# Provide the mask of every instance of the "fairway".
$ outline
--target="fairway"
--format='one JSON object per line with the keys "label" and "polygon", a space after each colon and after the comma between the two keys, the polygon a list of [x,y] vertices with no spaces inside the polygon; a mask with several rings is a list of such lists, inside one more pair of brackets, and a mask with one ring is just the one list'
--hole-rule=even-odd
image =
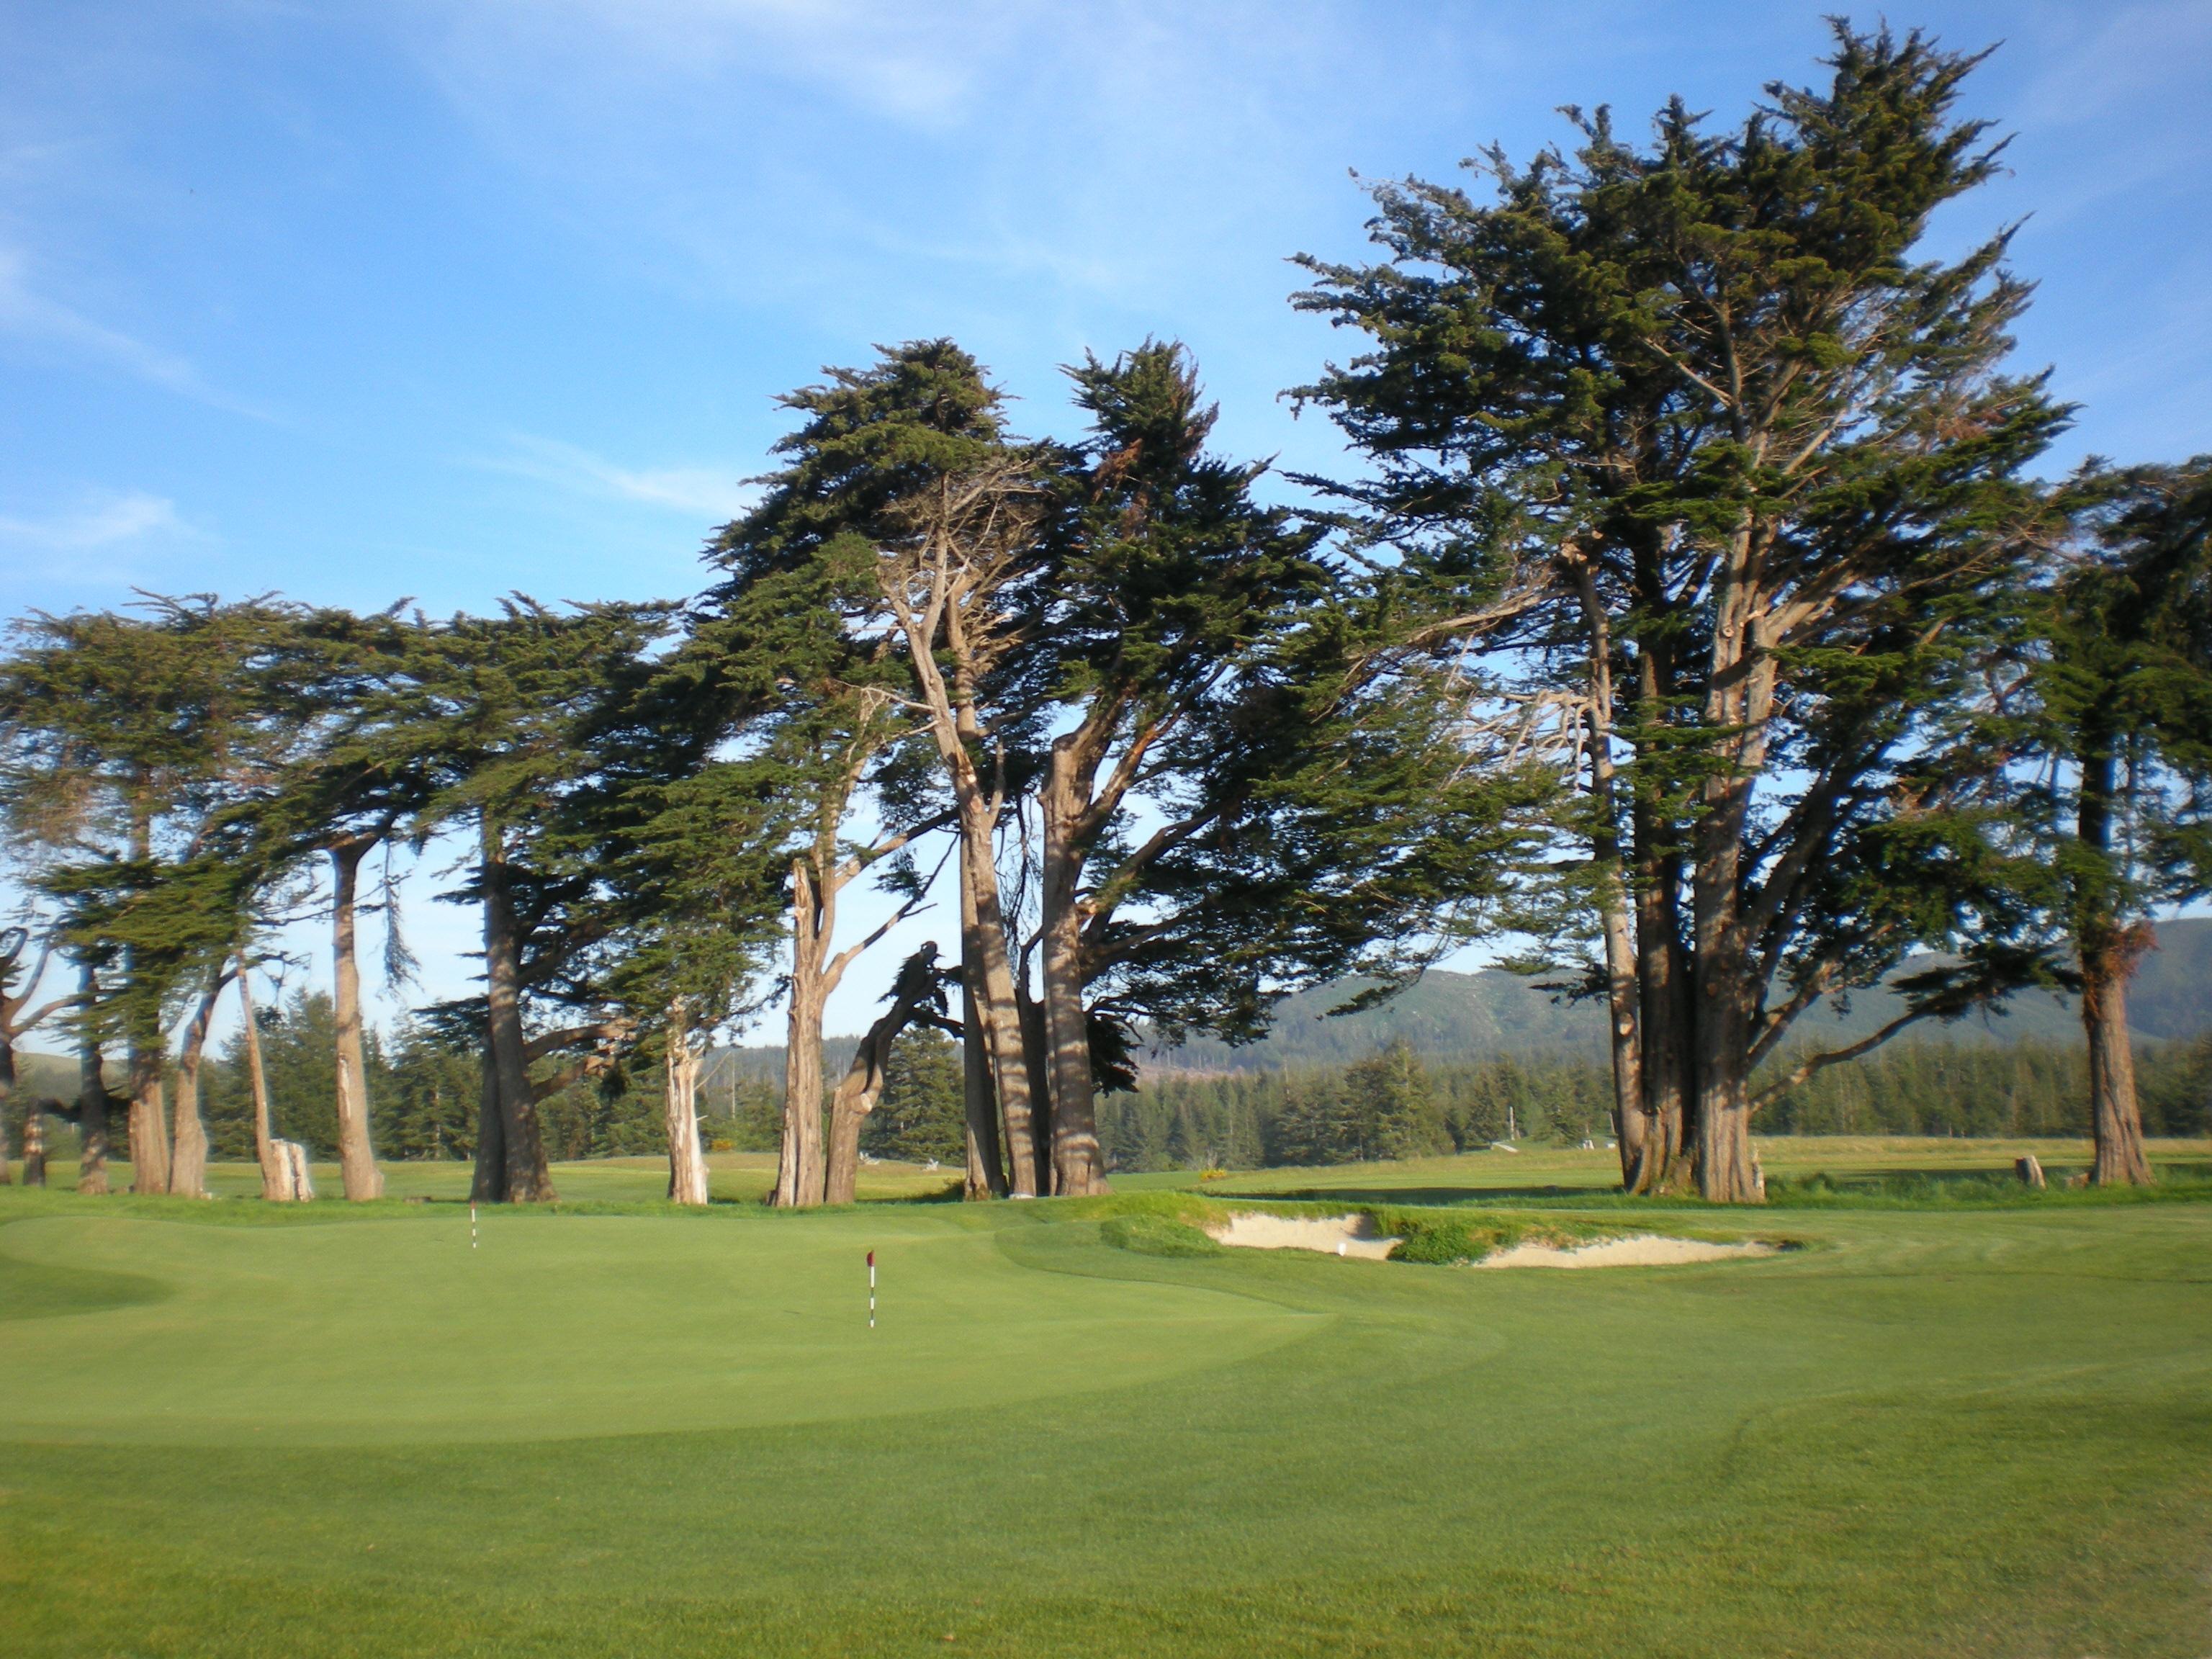
{"label": "fairway", "polygon": [[[0,1626],[10,1656],[1228,1654],[2173,1656],[2212,1652],[2212,1204],[2037,1201],[1978,1208],[1589,1209],[1607,1224],[1792,1238],[1808,1248],[1765,1261],[1569,1273],[1491,1273],[1257,1251],[1158,1257],[1109,1247],[1099,1224],[1117,1208],[1193,1203],[1174,1194],[1014,1206],[884,1203],[794,1216],[723,1204],[705,1213],[488,1212],[473,1252],[463,1206],[385,1203],[362,1212],[77,1198],[0,1190]],[[1494,1205],[1500,1157],[1237,1182],[1415,1193]],[[865,1249],[884,1267],[880,1328],[866,1328]]]}

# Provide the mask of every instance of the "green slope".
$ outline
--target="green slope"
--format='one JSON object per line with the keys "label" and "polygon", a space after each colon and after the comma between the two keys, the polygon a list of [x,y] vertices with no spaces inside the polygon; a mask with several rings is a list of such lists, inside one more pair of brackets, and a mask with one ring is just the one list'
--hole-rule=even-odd
{"label": "green slope", "polygon": [[[1785,1229],[1814,1248],[1766,1261],[1583,1273],[1495,1273],[1246,1252],[1169,1260],[1107,1248],[1094,1206],[892,1206],[810,1215],[501,1215],[471,1261],[447,1206],[210,1226],[231,1205],[127,1206],[0,1191],[0,1255],[17,1263],[127,1267],[169,1293],[0,1326],[0,1647],[21,1657],[623,1655],[1530,1656],[1532,1659],[2081,1656],[2199,1659],[2211,1607],[2212,1204],[1803,1212],[1747,1218],[1660,1206],[1656,1225]],[[872,1346],[860,1323],[858,1249],[884,1246],[886,1322]]]}

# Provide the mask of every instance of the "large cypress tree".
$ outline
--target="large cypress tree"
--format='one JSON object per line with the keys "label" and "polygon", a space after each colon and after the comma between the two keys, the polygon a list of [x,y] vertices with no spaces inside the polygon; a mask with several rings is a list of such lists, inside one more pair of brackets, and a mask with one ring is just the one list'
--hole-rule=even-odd
{"label": "large cypress tree", "polygon": [[2029,674],[2006,706],[2024,719],[2035,780],[2030,796],[2056,849],[2065,921],[2079,968],[2098,1184],[2149,1184],[2126,1008],[2126,981],[2151,939],[2148,921],[2154,908],[2191,902],[2212,890],[2212,457],[2176,466],[2087,471],[2071,489],[2083,530],[2045,595]]}
{"label": "large cypress tree", "polygon": [[1960,716],[1983,651],[2013,623],[2023,570],[2044,532],[2036,491],[2019,475],[2063,422],[2038,380],[2002,371],[2027,289],[2004,270],[2004,234],[1948,262],[1918,250],[1930,214],[1991,176],[1998,148],[1953,108],[1976,58],[1838,22],[1826,87],[1770,86],[1770,102],[1732,131],[1713,133],[1677,101],[1661,112],[1648,148],[1620,138],[1603,113],[1583,122],[1581,146],[1520,168],[1492,154],[1495,202],[1418,180],[1377,188],[1377,264],[1308,264],[1318,280],[1299,304],[1369,336],[1370,349],[1301,392],[1330,410],[1373,470],[1339,491],[1405,559],[1408,641],[1468,653],[1489,678],[1492,717],[1565,716],[1573,736],[1558,747],[1583,803],[1560,827],[1577,842],[1612,1017],[1626,1180],[1648,1188],[1694,1174],[1709,1198],[1751,1198],[1752,1074],[1814,1000],[1875,981],[1914,949],[1949,948],[1960,966],[1921,981],[1905,1019],[1951,1012],[2033,970],[2010,938],[2026,915],[1990,834],[1995,759]]}

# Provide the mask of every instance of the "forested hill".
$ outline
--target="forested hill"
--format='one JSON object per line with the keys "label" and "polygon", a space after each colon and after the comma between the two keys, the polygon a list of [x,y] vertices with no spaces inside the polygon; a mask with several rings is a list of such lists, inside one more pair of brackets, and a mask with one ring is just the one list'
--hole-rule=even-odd
{"label": "forested hill", "polygon": [[[1195,1038],[1177,1048],[1152,1050],[1146,1065],[1152,1074],[1343,1066],[1401,1038],[1419,1054],[1441,1058],[1550,1055],[1602,1059],[1604,1039],[1602,1012],[1595,1002],[1570,1002],[1517,975],[1487,969],[1472,974],[1435,971],[1381,1007],[1332,1018],[1357,987],[1330,988],[1291,997],[1279,1007],[1274,1034],[1262,1042],[1237,1048],[1212,1039]],[[2130,989],[2130,1013],[2137,1036],[2153,1039],[2186,1039],[2212,1030],[2212,918],[2167,922],[2158,930],[2159,948],[2145,957]],[[1918,1036],[1954,1042],[2037,1041],[2069,1044],[2081,1036],[2073,999],[2027,993],[2014,999],[2007,1013],[1907,1030],[1901,1042]],[[1823,1043],[1869,1033],[1894,1015],[1899,1000],[1888,992],[1855,996],[1847,1008],[1817,1007],[1798,1022],[1799,1040]]]}

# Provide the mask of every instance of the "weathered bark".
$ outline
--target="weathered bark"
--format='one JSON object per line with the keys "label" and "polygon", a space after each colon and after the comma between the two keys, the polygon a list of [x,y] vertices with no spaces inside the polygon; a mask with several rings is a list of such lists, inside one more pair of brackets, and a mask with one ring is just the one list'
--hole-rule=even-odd
{"label": "weathered bark", "polygon": [[47,1102],[41,1098],[28,1102],[25,1111],[22,1144],[23,1163],[22,1184],[27,1188],[45,1188],[48,1184],[45,1121],[47,1107]]}
{"label": "weathered bark", "polygon": [[135,1040],[128,1048],[128,1068],[131,1089],[128,1129],[133,1176],[131,1191],[137,1194],[165,1194],[168,1189],[168,1143],[161,1050]]}
{"label": "weathered bark", "polygon": [[829,1204],[848,1204],[855,1200],[859,1158],[858,1143],[864,1120],[876,1107],[887,1081],[887,1066],[891,1048],[905,1028],[927,1004],[941,1007],[934,964],[937,946],[931,942],[907,959],[895,984],[890,1009],[872,1024],[859,1045],[845,1078],[840,1081],[831,1102],[826,1195]]}
{"label": "weathered bark", "polygon": [[2076,829],[2078,839],[2094,854],[2100,868],[2083,878],[2075,900],[2075,945],[2082,981],[2081,1011],[2087,1042],[2094,1158],[2092,1179],[2098,1185],[2150,1185],[2155,1182],[2144,1152],[2125,1000],[2125,987],[2149,940],[2148,930],[2124,927],[2116,915],[2109,875],[2116,795],[2119,784],[2116,744],[2111,732],[2092,728],[2084,741]]}
{"label": "weathered bark", "polygon": [[2155,1179],[2145,1154],[2125,999],[2126,984],[2145,942],[2140,930],[2107,927],[2093,930],[2082,939],[2080,954],[2082,984],[2081,1010],[2087,1045],[2094,1153],[2092,1182],[2098,1185],[2152,1185]]}
{"label": "weathered bark", "polygon": [[987,1048],[978,1024],[974,997],[963,990],[963,1101],[966,1111],[966,1158],[963,1199],[972,1200],[1006,1197],[1008,1192],[999,1139],[998,1118]]}
{"label": "weathered bark", "polygon": [[[1054,743],[1038,799],[1042,824],[1040,960],[1046,1061],[1036,1075],[1049,1079],[1051,1191],[1083,1196],[1107,1190],[1104,1160],[1097,1133],[1095,1089],[1084,991],[1086,981],[1080,890],[1087,856],[1103,817],[1094,796],[1096,774],[1103,756],[1109,709],[1101,708],[1077,730]],[[1118,777],[1105,811],[1117,804],[1126,783]]]}
{"label": "weathered bark", "polygon": [[997,815],[994,809],[987,815],[963,811],[961,860],[973,884],[975,920],[963,943],[963,961],[975,963],[980,982],[974,987],[976,1018],[981,1030],[998,1106],[1011,1196],[1019,1199],[1038,1196],[1039,1144],[1036,1135],[1030,1084],[1007,943],[992,840]]}
{"label": "weathered bark", "polygon": [[1756,1203],[1749,1135],[1748,1071],[1760,993],[1751,956],[1742,890],[1743,836],[1757,779],[1763,771],[1777,662],[1763,637],[1762,599],[1755,572],[1767,534],[1747,514],[1724,548],[1716,569],[1711,671],[1704,714],[1720,767],[1703,787],[1705,811],[1695,830],[1697,860],[1692,887],[1696,1006],[1695,1088],[1697,1167],[1699,1192],[1711,1202]]}
{"label": "weathered bark", "polygon": [[824,925],[834,922],[834,896],[818,892],[811,868],[805,859],[793,860],[793,963],[787,1019],[784,1117],[774,1204],[782,1207],[805,1207],[823,1203],[825,1194],[823,1113],[822,1044],[823,1012],[829,992],[823,959]]}
{"label": "weathered bark", "polygon": [[315,1196],[307,1149],[300,1143],[279,1139],[272,1142],[278,1170],[278,1190],[274,1195],[276,1201],[313,1201]]}
{"label": "weathered bark", "polygon": [[77,1190],[81,1194],[106,1194],[109,1190],[108,1161],[111,1131],[101,1054],[90,1015],[99,989],[94,970],[88,963],[80,969],[79,1008],[83,1020],[79,1033],[79,1078],[78,1120],[81,1145]]}
{"label": "weathered bark", "polygon": [[257,1012],[252,998],[247,963],[241,953],[236,962],[236,981],[239,987],[242,1023],[241,1032],[247,1064],[256,1158],[262,1181],[262,1196],[264,1201],[285,1201],[291,1197],[289,1177],[273,1133],[270,1096],[263,1059]]}
{"label": "weathered bark", "polygon": [[349,1201],[364,1201],[382,1196],[383,1183],[371,1140],[356,933],[358,870],[362,860],[374,842],[357,836],[329,848],[333,882],[334,1020],[336,1034],[336,1111],[343,1190]]}
{"label": "weathered bark", "polygon": [[212,1015],[227,977],[219,974],[202,995],[185,1028],[176,1066],[173,1131],[168,1190],[173,1196],[208,1197],[206,1188],[207,1136],[201,1113],[199,1085],[205,1043]]}
{"label": "weathered bark", "polygon": [[0,1035],[0,1185],[12,1184],[7,1117],[15,1089],[16,1075],[13,1042]]}
{"label": "weathered bark", "polygon": [[685,1206],[705,1206],[708,1201],[708,1170],[698,1125],[697,1100],[701,1055],[691,1042],[688,1015],[680,1000],[671,1004],[665,1067],[665,1124],[670,1154],[669,1199]]}
{"label": "weathered bark", "polygon": [[487,1027],[497,1092],[503,1155],[501,1187],[495,1201],[547,1203],[557,1197],[550,1173],[530,1078],[521,1006],[520,947],[502,836],[495,825],[486,822],[482,830],[481,886],[483,893]]}

